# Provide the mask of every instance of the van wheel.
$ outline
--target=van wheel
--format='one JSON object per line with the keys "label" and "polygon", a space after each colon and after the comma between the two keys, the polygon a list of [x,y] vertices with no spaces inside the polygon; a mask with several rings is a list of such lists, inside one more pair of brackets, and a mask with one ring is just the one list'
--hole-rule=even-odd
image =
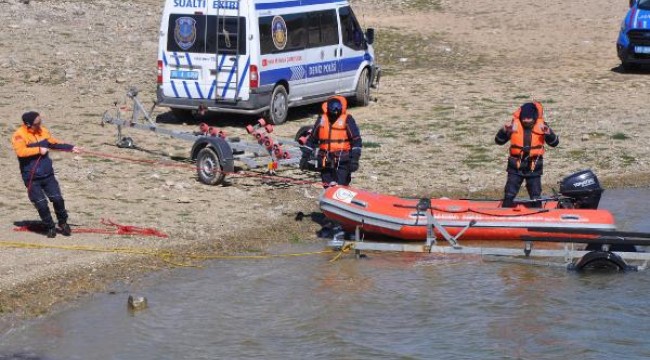
{"label": "van wheel", "polygon": [[225,174],[222,169],[217,153],[212,149],[207,147],[200,150],[197,156],[197,173],[200,181],[207,185],[217,185],[223,182]]}
{"label": "van wheel", "polygon": [[193,119],[193,115],[191,110],[187,109],[175,108],[171,108],[171,111],[175,118],[179,121],[184,121],[191,120]]}
{"label": "van wheel", "polygon": [[357,84],[355,97],[354,101],[357,106],[368,106],[370,99],[370,85],[368,69],[367,68],[362,71]]}
{"label": "van wheel", "polygon": [[286,90],[283,85],[279,85],[274,88],[271,98],[270,106],[267,115],[268,119],[271,124],[278,125],[282,124],[286,121],[288,113],[288,95]]}

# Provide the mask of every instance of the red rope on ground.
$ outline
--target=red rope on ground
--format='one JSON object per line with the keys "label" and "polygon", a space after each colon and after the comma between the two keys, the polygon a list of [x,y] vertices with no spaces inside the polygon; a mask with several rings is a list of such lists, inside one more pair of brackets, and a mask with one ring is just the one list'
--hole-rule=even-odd
{"label": "red rope on ground", "polygon": [[165,234],[152,228],[145,228],[127,225],[121,225],[109,220],[102,219],[101,223],[106,226],[112,226],[117,228],[117,233],[120,235],[133,235],[152,236],[166,238],[169,236]]}
{"label": "red rope on ground", "polygon": [[[86,233],[93,234],[97,234],[129,236],[150,236],[164,238],[168,238],[168,235],[153,228],[136,227],[136,226],[118,224],[110,220],[101,219],[101,224],[107,227],[111,227],[115,229],[89,228],[73,227],[72,232],[76,234]],[[34,232],[39,233],[47,231],[43,224],[35,223],[14,228],[13,230],[17,232]]]}
{"label": "red rope on ground", "polygon": [[[183,164],[166,162],[155,160],[137,158],[84,150],[82,150],[80,154],[85,154],[89,156],[96,157],[119,160],[164,167],[168,167],[192,169],[193,171],[197,171],[198,169],[197,165],[187,164]],[[319,181],[301,180],[283,176],[261,174],[253,171],[226,172],[224,171],[214,170],[225,175],[250,178],[257,178],[282,182],[297,185],[313,185],[324,186],[327,185]]]}

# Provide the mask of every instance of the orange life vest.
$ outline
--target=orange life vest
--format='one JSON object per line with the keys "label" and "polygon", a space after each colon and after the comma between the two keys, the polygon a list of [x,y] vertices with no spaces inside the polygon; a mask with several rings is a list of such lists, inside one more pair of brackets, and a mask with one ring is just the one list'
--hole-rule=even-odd
{"label": "orange life vest", "polygon": [[[536,158],[544,154],[545,150],[544,146],[545,142],[545,135],[544,131],[545,125],[542,106],[539,102],[534,102],[538,112],[538,118],[533,126],[529,154],[529,158]],[[513,122],[512,131],[510,139],[510,155],[514,157],[523,157],[524,149],[524,128],[520,118],[521,108],[518,108],[513,115]]]}
{"label": "orange life vest", "polygon": [[348,135],[347,128],[347,116],[345,99],[343,97],[343,110],[341,114],[334,123],[330,124],[327,114],[327,106],[325,102],[323,105],[323,115],[322,113],[318,133],[319,149],[329,152],[349,151],[351,148],[351,140]]}

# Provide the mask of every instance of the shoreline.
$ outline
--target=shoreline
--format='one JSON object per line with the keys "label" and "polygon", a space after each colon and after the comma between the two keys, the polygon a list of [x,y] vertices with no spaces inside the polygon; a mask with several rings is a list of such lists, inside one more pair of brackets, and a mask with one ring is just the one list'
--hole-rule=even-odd
{"label": "shoreline", "polygon": [[[0,290],[0,333],[4,332],[8,326],[15,326],[14,322],[22,322],[42,316],[47,316],[74,306],[78,301],[88,301],[94,294],[120,292],[114,289],[127,289],[151,274],[187,265],[199,268],[208,260],[181,262],[167,261],[159,256],[145,255],[130,255],[122,256],[115,254],[99,265],[94,265],[90,273],[86,267],[47,277],[34,277],[12,288]],[[269,228],[263,229],[249,229],[228,238],[227,242],[237,242],[236,249],[225,250],[210,240],[173,245],[156,250],[171,251],[180,254],[208,254],[226,257],[236,255],[260,255],[265,253],[270,247],[294,243],[315,243],[324,240],[313,235],[321,227],[307,217],[301,223],[292,218],[287,218],[273,230]],[[642,173],[619,178],[609,178],[599,179],[607,192],[608,184],[618,184],[617,189],[650,187],[650,174]],[[476,196],[500,196],[501,190],[494,189],[476,194]],[[306,235],[297,241],[289,239],[287,234],[302,231]],[[256,238],[264,232],[271,234],[264,243],[260,243]],[[463,192],[458,189],[445,196],[461,197]],[[294,209],[296,212],[304,210]]]}

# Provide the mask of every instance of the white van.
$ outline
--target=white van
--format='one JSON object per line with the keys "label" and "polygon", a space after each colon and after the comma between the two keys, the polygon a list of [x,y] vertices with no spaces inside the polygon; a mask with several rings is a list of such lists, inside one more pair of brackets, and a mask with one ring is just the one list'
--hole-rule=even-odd
{"label": "white van", "polygon": [[202,106],[212,111],[248,114],[264,114],[271,123],[280,124],[286,120],[289,107],[320,102],[335,94],[351,97],[358,105],[368,105],[369,92],[379,78],[379,71],[372,46],[374,38],[374,28],[363,32],[348,2],[340,0],[286,0],[282,1],[260,0],[166,0],[160,31],[158,67],[158,105],[170,107],[175,114],[185,114]]}

